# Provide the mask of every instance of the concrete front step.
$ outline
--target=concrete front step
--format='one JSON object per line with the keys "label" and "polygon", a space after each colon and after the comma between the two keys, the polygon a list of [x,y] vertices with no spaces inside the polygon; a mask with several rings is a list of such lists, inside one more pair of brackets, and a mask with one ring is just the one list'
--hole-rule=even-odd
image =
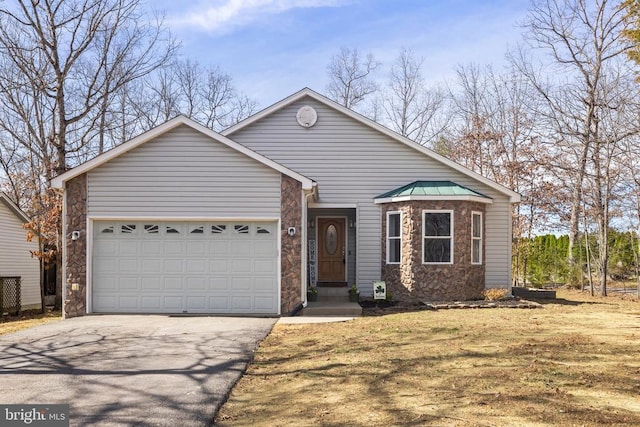
{"label": "concrete front step", "polygon": [[362,316],[362,307],[357,303],[349,302],[331,301],[321,300],[323,301],[308,302],[308,305],[302,311],[302,316]]}
{"label": "concrete front step", "polygon": [[346,303],[351,301],[349,301],[349,296],[320,296],[319,294],[317,301],[313,301],[316,302],[329,302],[333,303],[338,302],[342,302]]}
{"label": "concrete front step", "polygon": [[348,301],[348,289],[350,288],[342,287],[335,288],[329,287],[317,287],[318,293],[319,298],[328,297],[346,297]]}

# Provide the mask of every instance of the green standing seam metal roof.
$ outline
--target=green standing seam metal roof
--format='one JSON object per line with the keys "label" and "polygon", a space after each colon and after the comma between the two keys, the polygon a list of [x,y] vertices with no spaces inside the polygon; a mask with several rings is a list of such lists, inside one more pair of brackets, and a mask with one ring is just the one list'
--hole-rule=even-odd
{"label": "green standing seam metal roof", "polygon": [[441,196],[445,197],[456,196],[470,196],[491,199],[490,197],[450,181],[416,181],[375,197],[375,199],[382,199],[412,196]]}

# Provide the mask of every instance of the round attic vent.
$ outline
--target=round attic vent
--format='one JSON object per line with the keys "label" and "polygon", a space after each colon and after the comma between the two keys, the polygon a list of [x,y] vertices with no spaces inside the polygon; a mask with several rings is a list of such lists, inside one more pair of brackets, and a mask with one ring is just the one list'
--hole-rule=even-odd
{"label": "round attic vent", "polygon": [[310,106],[306,105],[300,108],[296,114],[296,118],[299,125],[305,128],[310,128],[316,123],[317,119],[317,113],[315,109]]}

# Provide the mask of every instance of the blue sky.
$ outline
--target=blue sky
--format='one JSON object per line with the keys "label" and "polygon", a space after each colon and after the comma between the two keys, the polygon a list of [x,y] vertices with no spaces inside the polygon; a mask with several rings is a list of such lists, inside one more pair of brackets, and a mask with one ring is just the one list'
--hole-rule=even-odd
{"label": "blue sky", "polygon": [[387,78],[389,68],[402,46],[411,49],[419,56],[424,57],[423,73],[428,82],[435,84],[452,78],[458,63],[502,64],[507,47],[518,43],[521,30],[516,24],[526,16],[529,0],[219,0],[180,2],[173,0],[157,0],[152,3],[154,8],[164,10],[166,21],[174,37],[181,41],[184,55],[205,64],[217,65],[232,76],[238,89],[258,101],[261,107],[265,107],[304,87],[309,87],[322,93],[327,83],[326,67],[332,55],[338,52],[341,46],[356,47],[363,53],[371,52],[383,65],[377,77],[381,82]]}

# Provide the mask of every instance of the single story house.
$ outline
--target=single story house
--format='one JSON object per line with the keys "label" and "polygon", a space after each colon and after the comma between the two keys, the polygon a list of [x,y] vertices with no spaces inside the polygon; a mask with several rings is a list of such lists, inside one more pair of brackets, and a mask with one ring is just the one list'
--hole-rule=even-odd
{"label": "single story house", "polygon": [[384,280],[393,297],[438,300],[479,298],[484,288],[511,288],[511,204],[520,201],[518,194],[314,92],[305,88],[219,134],[184,117],[177,117],[53,179],[52,186],[64,189],[64,315],[77,316],[87,313],[198,313],[288,315],[306,303],[307,285],[357,285],[363,297],[372,295],[374,281]]}
{"label": "single story house", "polygon": [[20,284],[20,310],[40,309],[42,305],[40,287],[40,263],[38,258],[32,256],[31,252],[38,250],[38,240],[26,241],[27,233],[22,225],[30,221],[27,215],[5,194],[0,192],[0,246],[0,299],[0,306],[5,308],[9,306],[14,307],[13,302],[17,295],[15,284],[18,280]]}

